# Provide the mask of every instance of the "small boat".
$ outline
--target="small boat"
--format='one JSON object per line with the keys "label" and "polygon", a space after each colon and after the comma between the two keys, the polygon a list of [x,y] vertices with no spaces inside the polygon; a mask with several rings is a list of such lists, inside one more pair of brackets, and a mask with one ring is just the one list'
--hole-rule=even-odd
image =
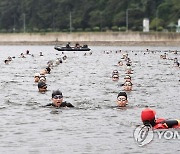
{"label": "small boat", "polygon": [[60,51],[90,51],[91,49],[87,46],[89,45],[82,45],[84,46],[77,47],[73,47],[67,46],[69,47],[65,46],[67,47],[63,46],[55,46],[54,49]]}

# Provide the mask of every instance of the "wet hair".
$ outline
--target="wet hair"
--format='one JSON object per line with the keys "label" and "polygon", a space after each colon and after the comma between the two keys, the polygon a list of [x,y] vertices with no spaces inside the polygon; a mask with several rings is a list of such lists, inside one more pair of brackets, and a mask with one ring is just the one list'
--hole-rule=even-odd
{"label": "wet hair", "polygon": [[4,63],[6,63],[10,61],[6,59],[5,61],[4,59]]}
{"label": "wet hair", "polygon": [[118,70],[113,70],[112,74],[113,73],[114,74],[118,74],[119,73]]}
{"label": "wet hair", "polygon": [[119,96],[125,96],[127,101],[127,96],[126,92],[119,92],[118,97],[117,95],[117,99]]}
{"label": "wet hair", "polygon": [[47,85],[45,84],[47,83],[45,83],[41,81],[39,82],[38,83],[38,88],[42,88]]}
{"label": "wet hair", "polygon": [[125,64],[128,66],[131,66],[131,64],[129,63]]}
{"label": "wet hair", "polygon": [[61,91],[60,90],[56,90],[52,92],[52,98],[56,95],[62,95],[63,96]]}
{"label": "wet hair", "polygon": [[47,72],[50,73],[51,69],[50,67],[46,67]]}

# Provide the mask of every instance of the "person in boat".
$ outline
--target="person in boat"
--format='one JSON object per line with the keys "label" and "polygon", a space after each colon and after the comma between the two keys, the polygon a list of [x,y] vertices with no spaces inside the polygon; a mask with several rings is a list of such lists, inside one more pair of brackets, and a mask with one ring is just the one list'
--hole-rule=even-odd
{"label": "person in boat", "polygon": [[161,129],[176,128],[180,128],[180,120],[167,120],[163,118],[156,118],[156,114],[155,110],[154,110],[150,108],[145,108],[147,109],[142,110],[141,115],[141,119],[144,125],[149,126],[151,125],[153,128],[154,129]]}
{"label": "person in boat", "polygon": [[86,44],[81,47],[83,48],[88,48],[88,44],[87,46]]}
{"label": "person in boat", "polygon": [[75,44],[75,48],[80,48],[80,44],[78,42]]}
{"label": "person in boat", "polygon": [[67,101],[63,101],[63,95],[61,91],[57,90],[55,91],[53,91],[52,94],[52,103],[47,104],[45,107],[54,107],[58,108],[63,107],[75,107],[70,103],[65,102]]}
{"label": "person in boat", "polygon": [[70,42],[69,42],[66,44],[66,48],[72,48],[70,46]]}
{"label": "person in boat", "polygon": [[117,106],[120,107],[126,107],[126,106],[128,103],[127,96],[126,92],[119,92],[118,96],[117,97]]}

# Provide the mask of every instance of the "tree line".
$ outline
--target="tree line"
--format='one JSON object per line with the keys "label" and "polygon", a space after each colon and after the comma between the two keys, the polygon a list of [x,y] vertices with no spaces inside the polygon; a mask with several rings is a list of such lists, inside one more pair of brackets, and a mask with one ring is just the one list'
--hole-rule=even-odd
{"label": "tree line", "polygon": [[127,27],[127,18],[128,20],[128,29],[132,31],[142,31],[143,27],[142,22],[144,18],[148,18],[150,22],[150,30],[155,31],[175,31],[178,19],[180,18],[180,5],[179,0],[49,0],[0,0],[0,32],[54,32],[61,31],[59,32],[79,31],[125,31]]}

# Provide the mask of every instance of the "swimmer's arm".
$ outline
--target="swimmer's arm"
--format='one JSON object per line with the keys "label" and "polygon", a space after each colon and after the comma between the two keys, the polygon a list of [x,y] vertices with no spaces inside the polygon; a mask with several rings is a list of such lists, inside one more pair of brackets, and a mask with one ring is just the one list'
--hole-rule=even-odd
{"label": "swimmer's arm", "polygon": [[168,126],[168,128],[171,128],[176,125],[180,125],[180,121],[178,120],[166,120],[165,119],[164,124]]}

